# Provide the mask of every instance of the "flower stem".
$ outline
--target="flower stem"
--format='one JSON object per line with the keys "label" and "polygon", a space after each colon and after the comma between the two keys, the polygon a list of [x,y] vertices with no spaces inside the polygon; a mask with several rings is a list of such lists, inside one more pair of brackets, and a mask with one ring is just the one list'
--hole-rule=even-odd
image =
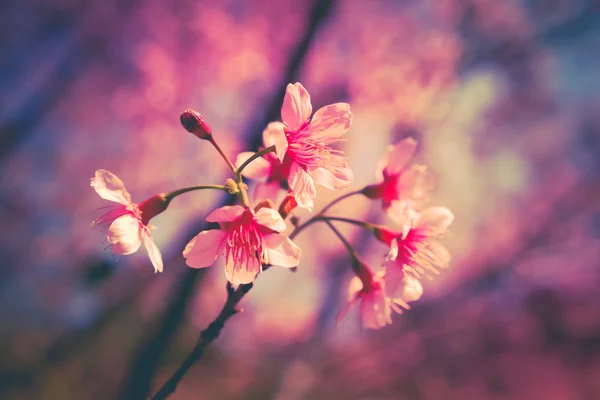
{"label": "flower stem", "polygon": [[228,157],[227,157],[212,136],[210,136],[209,141],[227,164],[233,173],[237,176],[235,167]]}
{"label": "flower stem", "polygon": [[341,241],[348,252],[353,258],[357,258],[358,256],[356,252],[350,243],[329,220],[324,220],[324,221],[336,235],[340,240]]}
{"label": "flower stem", "polygon": [[256,159],[261,157],[266,154],[277,151],[276,150],[276,146],[272,145],[255,153],[249,158],[237,169],[236,174],[241,174],[244,168],[249,164]]}
{"label": "flower stem", "polygon": [[165,199],[170,202],[174,198],[182,194],[189,192],[198,190],[211,189],[222,190],[228,192],[228,188],[222,185],[199,185],[197,186],[193,186],[182,188],[166,194]]}
{"label": "flower stem", "polygon": [[[296,226],[294,230],[290,233],[289,238],[292,239],[296,236],[307,227],[320,220],[324,220],[322,217],[324,213],[336,204],[343,200],[348,198],[352,196],[362,194],[362,191],[352,191],[354,192],[349,192],[333,200],[328,204],[319,212],[302,224]],[[326,218],[331,218],[330,216]]]}
{"label": "flower stem", "polygon": [[217,318],[202,332],[193,350],[175,372],[150,400],[164,400],[174,393],[180,381],[187,372],[202,356],[206,347],[218,337],[226,321],[234,315],[240,312],[236,307],[243,297],[249,292],[253,285],[253,283],[240,285],[235,291],[229,284],[226,292],[228,293],[227,299]]}
{"label": "flower stem", "polygon": [[319,217],[320,220],[329,221],[336,221],[343,222],[359,226],[362,228],[369,230],[373,232],[376,228],[376,226],[368,222],[358,220],[349,218],[329,216],[323,216]]}

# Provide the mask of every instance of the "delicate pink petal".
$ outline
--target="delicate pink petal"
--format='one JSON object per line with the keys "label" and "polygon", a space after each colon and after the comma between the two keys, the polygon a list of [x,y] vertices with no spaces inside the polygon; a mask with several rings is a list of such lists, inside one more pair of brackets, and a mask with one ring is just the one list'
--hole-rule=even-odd
{"label": "delicate pink petal", "polygon": [[163,272],[163,261],[161,253],[159,249],[154,242],[152,238],[148,229],[144,229],[142,235],[144,244],[147,250],[150,259],[155,269],[155,272]]}
{"label": "delicate pink petal", "polygon": [[317,167],[319,168],[309,170],[309,174],[313,178],[315,183],[333,190],[340,190],[346,188],[352,181],[354,177],[353,173],[348,166],[347,161],[342,156],[331,156],[328,164],[323,167]]}
{"label": "delicate pink petal", "polygon": [[251,257],[240,263],[235,263],[232,258],[228,259],[226,263],[225,272],[227,280],[234,285],[245,284],[253,282],[257,275],[262,269],[262,265],[258,259],[253,257]]}
{"label": "delicate pink petal", "polygon": [[400,201],[396,200],[392,201],[390,207],[386,210],[387,214],[397,225],[401,227],[402,238],[405,238],[411,228],[412,221],[414,218],[414,212],[410,209],[409,204],[405,201]]}
{"label": "delicate pink petal", "polygon": [[447,229],[454,219],[453,213],[445,207],[431,207],[422,211],[418,216],[413,226],[429,236],[436,236],[445,233]]}
{"label": "delicate pink petal", "polygon": [[281,110],[283,122],[292,130],[295,131],[299,130],[302,125],[309,120],[312,113],[312,107],[309,93],[306,90],[300,83],[287,84],[286,92]]}
{"label": "delicate pink petal", "polygon": [[405,276],[403,268],[399,265],[395,263],[389,266],[385,271],[384,280],[384,288],[387,296],[391,298],[399,297],[395,294],[402,288]]}
{"label": "delicate pink petal", "polygon": [[437,268],[447,268],[451,260],[451,255],[445,246],[436,240],[429,240],[427,243],[427,249],[429,250],[433,265]]}
{"label": "delicate pink petal", "polygon": [[283,191],[279,182],[270,182],[272,183],[258,184],[255,187],[254,194],[253,198],[257,201],[268,199],[273,200],[276,204],[280,193]]}
{"label": "delicate pink petal", "polygon": [[285,125],[280,122],[270,122],[267,126],[263,132],[263,142],[265,147],[276,146],[276,152],[277,158],[281,161],[283,161],[285,155],[288,147],[288,142],[284,132]]}
{"label": "delicate pink petal", "polygon": [[313,179],[297,162],[293,162],[290,169],[289,182],[290,187],[293,192],[299,207],[305,208],[310,211],[313,207],[316,195],[316,191]]}
{"label": "delicate pink petal", "polygon": [[379,329],[391,323],[391,312],[390,299],[385,296],[381,290],[361,295],[362,300],[361,303],[360,311],[363,327],[371,329]]}
{"label": "delicate pink petal", "polygon": [[218,257],[221,244],[225,238],[226,234],[223,230],[209,230],[207,231],[202,231],[191,240],[186,246],[183,253],[187,265],[193,268],[203,268],[213,265]]}
{"label": "delicate pink petal", "polygon": [[435,186],[436,177],[425,165],[412,165],[403,172],[398,180],[397,190],[403,200],[410,202],[411,207],[415,208],[420,206],[429,199],[432,192]]}
{"label": "delicate pink petal", "polygon": [[[253,180],[260,182],[265,182],[269,176],[271,168],[271,164],[266,160],[261,157],[254,160],[243,169],[242,175]],[[245,161],[256,153],[250,152],[243,152],[238,155],[235,162],[235,166],[239,168]]]}
{"label": "delicate pink petal", "polygon": [[140,220],[129,214],[118,218],[109,226],[107,236],[108,241],[112,244],[111,248],[114,253],[124,255],[131,254],[138,250],[142,242],[142,237],[141,232],[143,227]]}
{"label": "delicate pink petal", "polygon": [[302,253],[300,248],[287,237],[281,234],[271,234],[265,236],[265,241],[267,260],[268,264],[289,268],[296,267],[299,263]]}
{"label": "delicate pink petal", "polygon": [[131,195],[127,192],[123,183],[117,176],[108,171],[100,169],[95,172],[95,177],[91,179],[90,184],[102,198],[111,201],[120,203],[124,205],[128,205],[131,204]]}
{"label": "delicate pink petal", "polygon": [[348,300],[351,301],[351,300],[356,298],[357,294],[362,290],[363,286],[363,284],[359,277],[355,276],[354,276],[351,281],[348,287]]}
{"label": "delicate pink petal", "polygon": [[206,221],[211,222],[231,222],[237,219],[245,211],[244,207],[237,205],[232,206],[225,206],[217,209],[213,211],[206,217]]}
{"label": "delicate pink petal", "polygon": [[406,167],[413,156],[417,146],[416,140],[412,138],[406,138],[395,144],[385,157],[387,158],[387,163],[386,170],[389,175],[394,175],[399,173]]}
{"label": "delicate pink petal", "polygon": [[342,308],[338,313],[336,317],[336,326],[340,324],[350,310],[354,308],[358,303],[358,299],[355,294],[349,301],[347,305]]}
{"label": "delicate pink petal", "polygon": [[402,291],[399,297],[405,302],[411,302],[419,300],[422,295],[423,291],[423,287],[420,281],[416,278],[410,275],[406,275],[403,284]]}
{"label": "delicate pink petal", "polygon": [[286,225],[281,216],[275,209],[264,207],[259,209],[256,213],[254,218],[256,222],[260,225],[264,226],[276,232],[280,232],[286,230]]}
{"label": "delicate pink petal", "polygon": [[385,259],[387,261],[385,262],[394,261],[397,259],[399,252],[399,247],[398,240],[395,238],[391,241],[390,250]]}
{"label": "delicate pink petal", "polygon": [[350,105],[346,103],[336,103],[320,108],[314,115],[307,129],[312,139],[316,140],[331,139],[337,138],[345,134],[350,128],[352,121],[352,114],[350,110]]}

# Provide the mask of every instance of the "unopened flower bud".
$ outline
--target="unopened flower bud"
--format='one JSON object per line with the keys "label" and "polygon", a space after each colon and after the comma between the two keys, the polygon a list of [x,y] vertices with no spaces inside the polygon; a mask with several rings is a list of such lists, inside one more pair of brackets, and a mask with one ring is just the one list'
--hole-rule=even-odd
{"label": "unopened flower bud", "polygon": [[190,109],[183,111],[180,117],[180,121],[182,126],[189,132],[201,139],[210,140],[212,136],[212,132],[210,128],[206,123],[204,119],[197,111]]}
{"label": "unopened flower bud", "polygon": [[286,219],[293,209],[296,208],[297,204],[295,197],[293,194],[288,194],[282,202],[279,208],[279,213],[283,219]]}
{"label": "unopened flower bud", "polygon": [[149,220],[166,210],[170,202],[165,193],[159,194],[149,198],[138,205],[139,209],[141,212],[142,222],[144,225],[148,225]]}
{"label": "unopened flower bud", "polygon": [[364,187],[361,191],[361,193],[370,199],[379,199],[384,197],[385,192],[385,188],[384,184],[374,184],[376,185],[371,185]]}

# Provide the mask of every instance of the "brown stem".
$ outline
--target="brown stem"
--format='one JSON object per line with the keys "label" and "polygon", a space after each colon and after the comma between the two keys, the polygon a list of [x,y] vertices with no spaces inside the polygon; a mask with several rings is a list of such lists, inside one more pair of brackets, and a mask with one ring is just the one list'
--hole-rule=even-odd
{"label": "brown stem", "polygon": [[235,290],[228,284],[227,288],[228,294],[227,300],[216,319],[201,333],[197,343],[189,355],[175,372],[150,400],[164,400],[174,393],[180,381],[187,372],[202,356],[206,347],[218,337],[226,321],[232,316],[238,313],[237,305],[245,295],[252,288],[253,284],[249,284],[241,285]]}

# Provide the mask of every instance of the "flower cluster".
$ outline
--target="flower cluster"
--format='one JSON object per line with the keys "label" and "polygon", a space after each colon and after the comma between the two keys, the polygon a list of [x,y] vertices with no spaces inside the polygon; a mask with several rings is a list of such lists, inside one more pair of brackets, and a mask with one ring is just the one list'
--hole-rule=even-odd
{"label": "flower cluster", "polygon": [[[316,185],[335,190],[347,188],[354,178],[344,154],[335,146],[349,130],[352,122],[352,114],[348,103],[336,103],[321,108],[313,114],[310,95],[300,83],[288,84],[281,111],[282,122],[270,122],[262,134],[264,147],[255,152],[242,152],[232,163],[219,147],[211,129],[201,115],[193,110],[185,110],[180,119],[182,126],[197,137],[207,141],[216,149],[232,171],[233,177],[223,185],[207,185],[195,186],[155,195],[138,204],[133,202],[122,181],[116,175],[104,170],[97,170],[90,184],[102,198],[117,203],[92,223],[106,228],[106,236],[113,253],[123,255],[135,253],[144,243],[156,272],[163,272],[162,254],[152,240],[150,220],[165,211],[175,197],[188,192],[205,189],[222,190],[237,198],[239,204],[217,208],[205,218],[219,228],[201,231],[186,246],[182,253],[189,267],[200,268],[211,266],[219,259],[224,260],[226,280],[232,285],[246,285],[252,283],[263,270],[271,266],[294,268],[300,264],[302,250],[291,240],[301,231],[315,222],[324,221],[336,234],[348,250],[351,268],[356,275],[349,287],[349,304],[338,314],[341,319],[353,305],[359,305],[363,327],[378,329],[390,323],[392,310],[410,309],[408,303],[419,299],[423,290],[420,279],[434,275],[451,261],[449,253],[437,239],[445,234],[454,216],[444,207],[423,208],[429,200],[434,184],[434,177],[424,165],[409,164],[417,148],[416,140],[407,138],[392,146],[378,165],[377,182],[360,190],[344,194],[302,224],[295,223],[294,231],[286,236],[286,220],[296,207],[312,210],[317,193]],[[352,223],[372,231],[377,239],[389,246],[389,253],[382,260],[382,271],[375,272],[358,256],[350,244],[333,225],[333,221]],[[363,195],[370,199],[381,200],[381,207],[397,228],[324,214],[330,206],[352,195]],[[249,199],[244,178],[256,181],[254,195]],[[275,203],[280,192],[288,193],[276,208]]]}

